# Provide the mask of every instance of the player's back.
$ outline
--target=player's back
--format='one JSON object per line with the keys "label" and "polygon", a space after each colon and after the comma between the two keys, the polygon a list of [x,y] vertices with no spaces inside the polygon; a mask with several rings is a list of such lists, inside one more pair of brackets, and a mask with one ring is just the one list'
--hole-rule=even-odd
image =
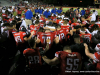
{"label": "player's back", "polygon": [[17,46],[19,43],[24,43],[25,42],[23,37],[27,34],[24,32],[17,32],[19,33],[15,33],[14,36]]}
{"label": "player's back", "polygon": [[92,37],[92,35],[88,33],[89,34],[80,34],[79,33],[80,37],[82,43],[83,41],[81,37],[82,35],[86,36],[84,37],[88,39],[87,43],[88,42],[90,42]]}
{"label": "player's back", "polygon": [[[77,74],[71,71],[79,71],[80,65],[81,67],[81,58],[82,60],[81,56],[78,52],[74,52],[70,53],[64,51],[60,51],[59,53],[58,51],[60,63],[60,67],[61,71],[60,69],[60,75],[75,75]],[[57,54],[57,53],[56,52],[56,54]]]}
{"label": "player's back", "polygon": [[59,39],[60,43],[63,43],[63,39],[64,41],[66,34],[65,36],[66,33],[64,29],[59,30],[57,31],[57,35],[59,35]]}
{"label": "player's back", "polygon": [[28,48],[24,50],[23,53],[26,58],[28,58],[29,62],[29,67],[35,71],[37,71],[41,68],[42,64],[41,60],[41,56],[39,52],[40,49],[38,48],[34,49]]}
{"label": "player's back", "polygon": [[[94,54],[95,60],[92,61],[95,63],[96,63],[96,70],[99,71],[100,71],[100,52],[95,52]],[[99,73],[99,75],[100,75],[100,74]]]}

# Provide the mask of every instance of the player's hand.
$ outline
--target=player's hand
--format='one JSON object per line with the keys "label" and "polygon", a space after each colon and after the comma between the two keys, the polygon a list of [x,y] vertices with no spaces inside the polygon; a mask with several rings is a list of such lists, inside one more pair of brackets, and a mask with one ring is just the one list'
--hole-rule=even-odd
{"label": "player's hand", "polygon": [[34,31],[32,31],[31,34],[32,36],[34,33]]}
{"label": "player's hand", "polygon": [[39,51],[41,56],[44,56],[45,54],[45,50],[44,52],[43,48],[39,48],[41,49]]}
{"label": "player's hand", "polygon": [[48,43],[50,43],[50,39],[49,38],[45,41]]}
{"label": "player's hand", "polygon": [[38,37],[35,42],[38,43],[40,43],[40,39]]}
{"label": "player's hand", "polygon": [[56,44],[59,43],[59,37],[57,36],[54,40]]}

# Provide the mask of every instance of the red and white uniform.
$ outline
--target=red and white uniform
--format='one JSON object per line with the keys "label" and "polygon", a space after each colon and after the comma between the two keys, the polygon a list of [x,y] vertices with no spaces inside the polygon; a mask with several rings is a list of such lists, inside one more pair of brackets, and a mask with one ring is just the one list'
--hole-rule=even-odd
{"label": "red and white uniform", "polygon": [[41,27],[38,26],[30,25],[30,29],[33,30],[37,30]]}
{"label": "red and white uniform", "polygon": [[3,21],[6,21],[5,17],[6,18],[9,16],[4,13],[2,15]]}
{"label": "red and white uniform", "polygon": [[[96,60],[93,60],[93,63],[98,65],[96,65],[96,70],[99,71],[100,71],[100,52],[95,52],[94,55],[94,59]],[[100,73],[97,74],[100,75]]]}
{"label": "red and white uniform", "polygon": [[62,19],[61,22],[60,20],[58,24],[63,25],[63,21],[64,22]]}
{"label": "red and white uniform", "polygon": [[57,19],[56,18],[56,22],[58,25],[61,20]]}
{"label": "red and white uniform", "polygon": [[56,34],[55,32],[50,32],[46,33],[42,32],[38,32],[37,35],[38,37],[41,41],[43,47],[45,48],[46,46],[46,38],[47,40],[49,37],[50,40],[49,46],[50,48],[53,43],[54,38],[55,40]]}
{"label": "red and white uniform", "polygon": [[79,34],[80,36],[81,44],[83,41],[81,37],[82,35],[86,36],[84,37],[90,39],[88,40],[90,43],[92,36],[91,34]]}
{"label": "red and white uniform", "polygon": [[71,26],[75,26],[80,25],[79,23],[72,23]]}
{"label": "red and white uniform", "polygon": [[59,39],[60,43],[63,43],[64,38],[65,40],[66,34],[66,33],[64,29],[59,30],[57,31],[57,35],[59,35]]}
{"label": "red and white uniform", "polygon": [[44,23],[40,22],[40,25],[38,26],[43,27]]}
{"label": "red and white uniform", "polygon": [[17,45],[24,43],[25,43],[25,41],[23,37],[27,34],[24,32],[17,32],[19,33],[15,33],[14,36],[16,42],[16,46]]}
{"label": "red and white uniform", "polygon": [[87,21],[81,21],[83,22],[81,23],[86,25],[87,23]]}
{"label": "red and white uniform", "polygon": [[68,53],[68,52],[63,51],[59,51],[55,53],[55,57],[57,57],[59,59],[60,63],[60,74],[58,75],[78,75],[72,72],[66,72],[69,71],[78,71],[79,66],[80,67],[82,60],[81,62],[82,58],[81,55],[77,52]]}
{"label": "red and white uniform", "polygon": [[23,55],[27,58],[28,58],[29,62],[29,67],[31,68],[35,71],[39,71],[42,65],[41,56],[39,50],[41,49],[39,48],[34,49],[28,48],[23,51]]}
{"label": "red and white uniform", "polygon": [[32,31],[34,31],[34,35],[33,33],[34,36],[37,35],[37,31],[36,30],[30,30],[30,34]]}

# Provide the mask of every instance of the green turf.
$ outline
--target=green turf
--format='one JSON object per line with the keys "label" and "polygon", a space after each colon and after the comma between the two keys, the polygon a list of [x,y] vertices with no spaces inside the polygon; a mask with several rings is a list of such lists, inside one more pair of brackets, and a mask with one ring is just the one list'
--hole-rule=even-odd
{"label": "green turf", "polygon": [[[63,12],[65,12],[70,8],[63,8]],[[100,15],[100,9],[94,9],[98,11],[98,15]],[[15,11],[13,15],[16,16],[17,14]],[[80,8],[80,12],[82,9],[83,8]],[[23,10],[22,15],[24,12]],[[75,7],[74,9],[76,9]],[[91,10],[93,10],[92,8]],[[51,7],[51,9],[52,9],[52,8]],[[86,9],[86,8],[85,7],[85,9]],[[34,12],[33,13],[34,15]]]}

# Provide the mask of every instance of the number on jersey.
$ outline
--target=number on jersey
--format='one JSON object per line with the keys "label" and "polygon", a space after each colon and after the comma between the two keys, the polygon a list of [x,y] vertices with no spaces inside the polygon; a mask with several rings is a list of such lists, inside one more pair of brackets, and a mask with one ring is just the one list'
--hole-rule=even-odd
{"label": "number on jersey", "polygon": [[70,66],[65,68],[67,69],[65,70],[77,70],[79,65],[80,64],[76,64],[79,63],[79,59],[75,59],[67,58],[67,66]]}
{"label": "number on jersey", "polygon": [[62,39],[66,38],[65,37],[64,33],[60,33],[62,34],[59,34],[59,40]]}
{"label": "number on jersey", "polygon": [[17,36],[16,35],[15,40],[17,43],[19,42],[22,42],[21,38],[19,37],[21,36]]}
{"label": "number on jersey", "polygon": [[[46,42],[47,39],[52,39],[50,38],[52,37],[48,37],[42,36],[42,38],[44,41],[45,44]],[[49,44],[51,44],[51,40],[50,40]]]}
{"label": "number on jersey", "polygon": [[32,65],[33,64],[39,63],[39,56],[28,56],[29,61]]}

